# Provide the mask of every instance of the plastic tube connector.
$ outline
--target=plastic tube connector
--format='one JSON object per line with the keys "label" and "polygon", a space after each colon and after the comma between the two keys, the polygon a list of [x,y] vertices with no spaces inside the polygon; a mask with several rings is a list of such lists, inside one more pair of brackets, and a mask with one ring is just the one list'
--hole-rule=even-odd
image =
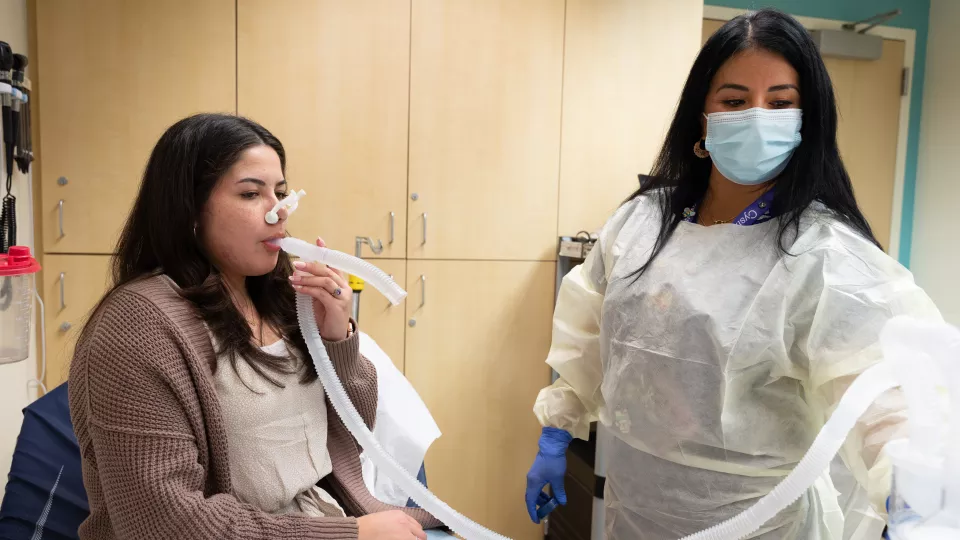
{"label": "plastic tube connector", "polygon": [[278,202],[265,216],[265,220],[267,223],[272,225],[278,223],[279,219],[278,211],[283,207],[287,207],[287,213],[289,217],[297,208],[299,201],[302,197],[306,195],[305,191],[301,189],[300,191],[293,191],[283,199]]}

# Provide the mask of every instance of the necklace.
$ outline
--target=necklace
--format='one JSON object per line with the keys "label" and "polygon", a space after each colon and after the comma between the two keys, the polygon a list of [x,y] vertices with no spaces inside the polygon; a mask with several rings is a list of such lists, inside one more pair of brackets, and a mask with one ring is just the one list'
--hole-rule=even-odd
{"label": "necklace", "polygon": [[714,220],[713,223],[714,225],[725,224],[730,222],[733,218],[729,218],[731,219],[723,220]]}
{"label": "necklace", "polygon": [[[743,211],[733,218],[725,220],[713,220],[714,225],[729,223],[734,223],[740,225],[751,225],[768,220],[772,217],[770,210],[770,205],[774,194],[771,189],[761,196]],[[705,225],[708,221],[698,214],[698,209],[696,205],[683,209],[682,216],[683,221],[694,223],[699,221],[700,224]]]}
{"label": "necklace", "polygon": [[[695,219],[702,224],[706,224],[706,220],[702,214],[698,214],[693,208],[686,208],[683,213],[684,218],[692,222]],[[713,225],[718,225],[728,223],[730,222],[732,218],[731,219],[721,220],[713,220]]]}

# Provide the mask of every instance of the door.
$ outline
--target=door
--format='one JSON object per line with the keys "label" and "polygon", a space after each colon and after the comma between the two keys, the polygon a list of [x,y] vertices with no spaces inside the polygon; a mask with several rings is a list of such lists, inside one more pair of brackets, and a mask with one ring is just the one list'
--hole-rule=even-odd
{"label": "door", "polygon": [[[702,0],[690,0],[663,2],[568,0],[567,4],[563,83],[563,121],[560,176],[559,231],[560,235],[575,235],[579,230],[597,231],[628,196],[638,188],[638,173],[648,173],[662,144],[690,67],[699,49],[702,20]],[[651,73],[657,74],[652,84]]]}
{"label": "door", "polygon": [[407,317],[416,324],[407,329],[406,375],[430,409],[443,435],[431,447],[425,463],[430,489],[451,506],[481,524],[515,540],[542,539],[541,528],[531,523],[523,504],[526,473],[535,456],[540,427],[531,410],[539,390],[550,384],[550,369],[544,362],[550,345],[555,271],[554,262],[408,261],[408,284]]}
{"label": "door", "polygon": [[555,260],[562,75],[564,2],[560,0],[414,0],[412,18],[410,118],[408,258],[421,259]]}
{"label": "door", "polygon": [[[335,0],[239,0],[237,9],[238,111],[262,124],[283,142],[287,158],[287,178],[292,188],[304,189],[308,196],[288,224],[292,234],[310,241],[320,234],[330,247],[353,254],[357,235],[383,241],[383,257],[404,258],[405,248],[410,12],[410,3],[391,0],[366,0],[346,2]],[[374,255],[364,247],[365,258]]]}
{"label": "door", "polygon": [[40,117],[43,154],[42,213],[45,251],[59,253],[112,253],[121,227],[131,207],[150,152],[164,130],[182,117],[198,112],[235,112],[235,17],[233,0],[142,2],[45,0],[37,2],[38,64],[42,93]]}
{"label": "door", "polygon": [[882,57],[874,62],[835,58],[824,59],[832,80],[840,114],[838,130],[838,140],[841,156],[853,183],[856,199],[883,248],[889,249],[892,217],[901,101],[901,80],[903,69],[905,46],[903,41],[884,39]]}
{"label": "door", "polygon": [[[832,81],[839,111],[838,144],[842,160],[851,178],[858,204],[884,249],[889,249],[892,218],[901,99],[901,80],[904,62],[905,44],[901,41],[884,39],[881,59],[873,61],[844,59],[825,57],[824,61]],[[702,40],[706,41],[725,22],[706,19],[703,23]]]}
{"label": "door", "polygon": [[[390,358],[399,370],[403,373],[405,352],[404,346],[406,323],[404,304],[393,306],[380,292],[367,283],[361,297],[358,326],[360,330],[369,335],[383,350]],[[376,266],[389,275],[400,285],[404,287],[406,280],[406,261],[381,259],[374,262]]]}
{"label": "door", "polygon": [[44,318],[46,330],[46,349],[47,365],[44,383],[49,390],[67,380],[69,367],[78,333],[86,322],[92,310],[103,296],[109,285],[109,270],[110,256],[100,255],[60,255],[46,254],[43,259],[42,286],[41,296],[44,300]]}

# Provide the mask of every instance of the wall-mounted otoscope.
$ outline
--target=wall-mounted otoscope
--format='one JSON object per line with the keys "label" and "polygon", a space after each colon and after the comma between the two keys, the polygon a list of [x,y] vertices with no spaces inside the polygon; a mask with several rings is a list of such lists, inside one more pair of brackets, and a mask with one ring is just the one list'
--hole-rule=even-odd
{"label": "wall-mounted otoscope", "polygon": [[[20,98],[19,130],[16,136],[15,160],[20,171],[24,174],[28,174],[30,165],[33,160],[32,143],[32,131],[29,99],[30,89],[28,80],[26,76],[26,68],[29,62],[27,56],[19,54],[14,54],[14,64],[12,78],[14,87],[21,91]],[[15,124],[14,129],[18,129]]]}
{"label": "wall-mounted otoscope", "polygon": [[2,210],[0,210],[0,253],[7,253],[10,246],[15,244],[16,237],[15,199],[12,194],[12,184],[14,140],[12,118],[13,93],[12,82],[12,70],[14,62],[14,57],[11,47],[5,42],[0,41],[0,86],[2,86],[2,122],[6,180],[6,192],[2,202]]}
{"label": "wall-mounted otoscope", "polygon": [[[5,156],[5,171],[8,176],[12,176],[13,136],[13,128],[11,115],[13,98],[12,92],[4,92],[2,95],[2,121],[3,137]],[[0,42],[0,84],[10,85],[12,88],[12,70],[14,62],[14,57],[11,47],[5,42]]]}
{"label": "wall-mounted otoscope", "polygon": [[28,58],[24,55],[15,53],[13,56],[12,83],[14,90],[11,106],[11,120],[13,139],[13,158],[18,163],[18,167],[23,173],[23,167],[19,164],[26,135],[23,121],[26,108],[26,89],[24,85],[26,67],[28,63]]}

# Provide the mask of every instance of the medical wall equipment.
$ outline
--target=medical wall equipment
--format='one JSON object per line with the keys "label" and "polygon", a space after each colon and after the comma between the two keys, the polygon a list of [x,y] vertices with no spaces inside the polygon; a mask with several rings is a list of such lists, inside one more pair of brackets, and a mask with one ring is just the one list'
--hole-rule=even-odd
{"label": "medical wall equipment", "polygon": [[13,152],[15,141],[13,122],[13,116],[14,92],[20,93],[12,85],[12,71],[14,64],[14,57],[11,47],[5,42],[0,41],[0,99],[2,107],[2,128],[5,183],[6,190],[2,202],[2,209],[0,209],[0,253],[6,253],[10,247],[16,243],[15,198],[12,194]]}
{"label": "medical wall equipment", "polygon": [[29,144],[28,82],[25,74],[28,58],[21,54],[15,54],[6,42],[0,42],[0,101],[2,101],[2,135],[3,141],[2,160],[4,164],[2,171],[6,175],[5,191],[0,210],[0,253],[6,253],[9,248],[17,243],[16,197],[12,194],[14,165],[25,174],[29,171],[29,164],[32,160],[32,152],[27,149]]}
{"label": "medical wall equipment", "polygon": [[0,41],[0,84],[5,85],[2,96],[2,122],[3,132],[4,154],[6,158],[6,173],[11,175],[12,159],[11,161],[14,140],[13,139],[13,130],[11,116],[13,95],[12,88],[13,90],[12,72],[14,64],[14,55],[12,50],[8,43]]}
{"label": "medical wall equipment", "polygon": [[282,208],[286,207],[288,217],[298,208],[299,200],[307,194],[302,188],[300,191],[293,191],[275,204],[273,208],[265,215],[265,221],[269,224],[276,224],[279,220],[278,211]]}
{"label": "medical wall equipment", "polygon": [[12,144],[7,147],[8,174],[12,174],[12,165],[15,161],[17,156],[17,150],[21,143],[21,113],[24,100],[23,87],[26,66],[28,62],[27,57],[21,54],[12,54],[12,60],[11,83],[13,87],[11,106],[10,119],[12,139]]}
{"label": "medical wall equipment", "polygon": [[18,109],[19,114],[17,120],[12,120],[15,140],[14,159],[18,168],[23,174],[28,174],[30,164],[33,160],[29,100],[30,85],[26,75],[26,68],[29,62],[28,58],[21,54],[14,54],[14,63],[12,76],[13,88],[20,93],[15,96],[15,101],[12,107]]}
{"label": "medical wall equipment", "polygon": [[0,364],[15,363],[26,359],[29,355],[30,343],[30,329],[33,318],[33,305],[35,294],[35,275],[41,268],[36,259],[32,257],[29,248],[20,246],[12,246],[7,254],[0,254],[0,280],[8,291],[6,299],[0,306]]}
{"label": "medical wall equipment", "polygon": [[[898,316],[890,320],[884,328],[880,339],[885,361],[870,367],[855,379],[801,461],[781,483],[746,511],[704,531],[688,536],[682,540],[737,540],[755,532],[766,522],[798,499],[828,467],[857,420],[881,394],[900,385],[907,397],[909,438],[892,441],[885,448],[894,465],[893,493],[891,497],[890,537],[895,540],[943,540],[960,538],[960,365],[960,330],[946,325],[936,325]],[[939,396],[949,396],[950,408],[943,412]],[[951,423],[945,417],[952,416]]]}
{"label": "medical wall equipment", "polygon": [[[467,540],[505,539],[506,538],[466,518],[434,495],[384,450],[367,427],[351,402],[336,373],[323,345],[317,326],[310,297],[299,293],[297,299],[297,313],[301,330],[322,383],[336,412],[350,432],[377,467],[400,485],[413,501]],[[371,264],[346,254],[317,246],[296,238],[284,238],[273,242],[283,250],[306,261],[316,261],[360,277],[382,293],[393,305],[398,305],[406,296],[406,292],[386,274]]]}

